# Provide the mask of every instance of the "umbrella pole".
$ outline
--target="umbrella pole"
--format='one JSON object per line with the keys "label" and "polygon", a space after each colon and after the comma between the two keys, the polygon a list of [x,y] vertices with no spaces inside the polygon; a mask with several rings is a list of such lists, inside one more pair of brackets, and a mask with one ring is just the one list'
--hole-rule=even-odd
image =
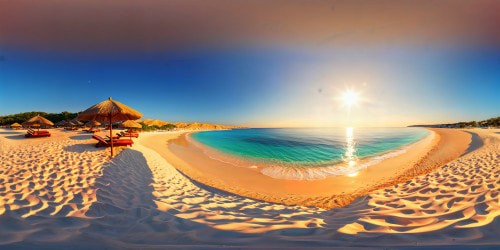
{"label": "umbrella pole", "polygon": [[112,127],[112,125],[111,120],[112,116],[110,111],[109,118],[109,125],[110,133],[111,149],[111,156],[112,158],[114,153],[113,146],[113,142]]}

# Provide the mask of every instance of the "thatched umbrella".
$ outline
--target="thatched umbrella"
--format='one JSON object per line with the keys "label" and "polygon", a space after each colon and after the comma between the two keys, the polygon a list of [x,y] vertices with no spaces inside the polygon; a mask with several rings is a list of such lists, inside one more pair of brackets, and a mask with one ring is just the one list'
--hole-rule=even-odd
{"label": "thatched umbrella", "polygon": [[12,123],[14,124],[10,125],[10,127],[17,130],[18,129],[21,127],[22,127],[22,125],[18,123]]}
{"label": "thatched umbrella", "polygon": [[[131,120],[128,120],[124,122],[121,125],[121,127],[126,128],[142,128],[142,125],[135,121]],[[129,131],[130,136],[130,140],[132,136],[130,132]]]}
{"label": "thatched umbrella", "polygon": [[70,121],[73,125],[74,126],[81,126],[84,124],[81,122],[76,118],[75,118]]}
{"label": "thatched umbrella", "polygon": [[94,121],[89,121],[84,124],[87,127],[89,127],[88,131],[90,132],[94,129],[93,128],[101,125],[101,123],[97,121],[93,120]]}
{"label": "thatched umbrella", "polygon": [[109,123],[111,147],[111,157],[114,153],[113,145],[112,122],[118,121],[135,120],[142,118],[142,114],[123,104],[114,100],[110,98],[109,99],[95,105],[82,112],[78,115],[78,119],[85,120],[108,121]]}
{"label": "thatched umbrella", "polygon": [[56,123],[54,124],[57,126],[65,126],[69,123],[65,120],[62,120]]}
{"label": "thatched umbrella", "polygon": [[142,125],[135,121],[131,120],[128,120],[124,122],[120,125],[124,128],[142,128]]}
{"label": "thatched umbrella", "polygon": [[100,126],[102,124],[99,122],[94,120],[92,121],[88,121],[86,124],[85,122],[85,126],[92,127],[96,126]]}
{"label": "thatched umbrella", "polygon": [[23,123],[23,125],[37,127],[39,127],[43,125],[49,126],[53,126],[54,125],[52,122],[45,118],[39,115],[36,116]]}

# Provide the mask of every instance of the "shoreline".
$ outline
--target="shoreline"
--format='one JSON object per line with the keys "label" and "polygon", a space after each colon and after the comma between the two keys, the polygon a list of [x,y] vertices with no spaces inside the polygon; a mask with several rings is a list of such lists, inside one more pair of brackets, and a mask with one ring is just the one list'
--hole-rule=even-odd
{"label": "shoreline", "polygon": [[327,209],[345,206],[357,198],[374,190],[394,185],[405,181],[436,168],[462,155],[466,150],[471,141],[471,135],[463,131],[442,129],[429,129],[435,134],[431,141],[428,137],[416,143],[405,153],[382,161],[362,170],[355,177],[343,176],[336,176],[318,180],[291,180],[277,179],[264,175],[257,169],[237,167],[210,158],[186,139],[188,132],[180,134],[175,138],[166,139],[159,135],[140,141],[143,145],[156,151],[177,169],[197,182],[225,191],[254,199],[289,205],[314,206]]}

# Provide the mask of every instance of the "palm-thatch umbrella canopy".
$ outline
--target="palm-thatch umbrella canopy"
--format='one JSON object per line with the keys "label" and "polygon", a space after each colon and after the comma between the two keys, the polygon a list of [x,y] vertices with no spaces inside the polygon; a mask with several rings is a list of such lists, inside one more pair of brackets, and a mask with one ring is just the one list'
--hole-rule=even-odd
{"label": "palm-thatch umbrella canopy", "polygon": [[74,126],[81,126],[84,124],[81,122],[76,118],[75,118],[70,121],[73,125]]}
{"label": "palm-thatch umbrella canopy", "polygon": [[10,127],[17,130],[18,129],[21,127],[22,127],[22,125],[18,123],[12,123],[14,124],[10,125]]}
{"label": "palm-thatch umbrella canopy", "polygon": [[135,121],[131,120],[128,120],[124,122],[120,125],[124,128],[142,128],[142,125]]}
{"label": "palm-thatch umbrella canopy", "polygon": [[94,120],[92,121],[88,121],[86,124],[85,122],[85,126],[92,127],[96,126],[100,126],[102,124],[99,122]]}
{"label": "palm-thatch umbrella canopy", "polygon": [[39,127],[43,125],[48,126],[52,126],[54,125],[52,122],[45,118],[39,115],[36,116],[23,123],[23,125],[28,126]]}
{"label": "palm-thatch umbrella canopy", "polygon": [[[142,118],[142,114],[135,110],[121,103],[116,101],[109,97],[109,99],[95,105],[80,113],[77,118],[81,120],[109,121],[110,137],[113,138],[112,129],[112,122],[118,121],[135,120]],[[111,138],[111,155],[112,157],[114,153],[113,144],[113,140]]]}
{"label": "palm-thatch umbrella canopy", "polygon": [[[124,128],[142,128],[142,125],[135,121],[131,120],[126,120],[128,121],[123,122],[120,126]],[[132,136],[132,135],[130,132],[130,140]]]}
{"label": "palm-thatch umbrella canopy", "polygon": [[62,120],[56,123],[54,124],[57,126],[65,126],[69,123],[65,120]]}

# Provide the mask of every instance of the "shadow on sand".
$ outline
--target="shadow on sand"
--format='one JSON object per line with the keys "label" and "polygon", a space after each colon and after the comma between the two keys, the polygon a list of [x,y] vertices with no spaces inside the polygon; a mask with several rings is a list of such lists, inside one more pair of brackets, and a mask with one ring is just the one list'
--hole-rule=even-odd
{"label": "shadow on sand", "polygon": [[16,135],[23,134],[26,132],[16,131],[8,131],[4,132],[0,132],[0,134],[7,135]]}
{"label": "shadow on sand", "polygon": [[482,140],[478,135],[478,134],[471,132],[467,131],[463,131],[470,134],[471,134],[471,142],[468,147],[464,154],[462,154],[462,156],[467,154],[482,147],[484,144]]}
{"label": "shadow on sand", "polygon": [[70,136],[69,138],[73,140],[87,140],[92,138],[92,136],[88,134],[84,135]]}
{"label": "shadow on sand", "polygon": [[65,151],[72,152],[80,153],[88,151],[98,151],[106,149],[104,148],[96,148],[94,143],[83,143],[81,144],[76,144],[68,146],[67,146],[63,148]]}
{"label": "shadow on sand", "polygon": [[[21,134],[17,135],[5,136],[6,139],[16,140],[27,139],[24,134]],[[28,138],[31,139],[37,139],[44,138],[46,137],[42,137],[38,138]]]}
{"label": "shadow on sand", "polygon": [[[201,232],[213,236],[221,231],[196,222],[177,217],[168,212],[159,211],[155,202],[152,173],[142,153],[133,149],[126,149],[104,167],[103,175],[96,180],[97,201],[92,204],[86,215],[92,218],[89,226],[81,230],[82,238],[93,238],[108,244],[113,248],[119,248],[136,244],[143,244],[147,243],[149,247],[173,244],[186,245],[203,245],[197,235],[188,232]],[[135,164],[130,164],[131,160]]]}
{"label": "shadow on sand", "polygon": [[25,132],[15,131],[7,131],[3,132],[0,132],[1,135],[8,135],[4,137],[7,139],[16,140],[24,139],[26,137],[23,135],[27,134]]}

